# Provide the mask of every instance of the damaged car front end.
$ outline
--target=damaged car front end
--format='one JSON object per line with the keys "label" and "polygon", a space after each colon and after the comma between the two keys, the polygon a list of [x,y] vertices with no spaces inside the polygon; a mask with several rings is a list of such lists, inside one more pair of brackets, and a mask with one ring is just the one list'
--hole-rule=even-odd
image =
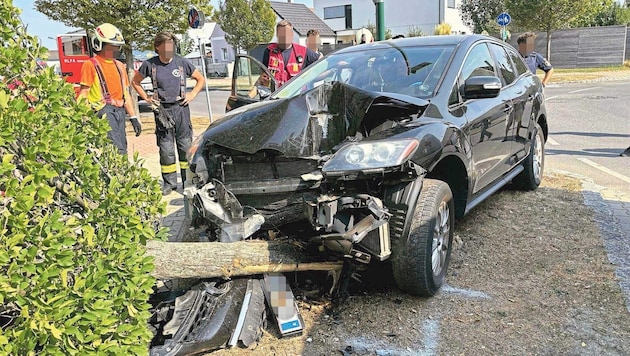
{"label": "damaged car front end", "polygon": [[[396,212],[387,207],[389,187],[420,180],[425,171],[411,159],[420,151],[437,156],[441,150],[440,139],[433,137],[409,137],[408,133],[416,125],[407,126],[430,105],[422,99],[399,98],[366,91],[338,82],[326,83],[290,99],[267,101],[232,111],[217,125],[213,125],[195,142],[196,150],[189,163],[195,174],[194,186],[187,189],[185,193],[194,227],[207,226],[209,241],[232,242],[248,238],[267,238],[268,231],[297,223],[309,224],[311,231],[304,237],[308,243],[322,245],[330,252],[359,263],[368,263],[373,259],[384,261],[391,256],[390,220]],[[385,120],[380,113],[387,110],[391,115]]]}
{"label": "damaged car front end", "polygon": [[[546,136],[546,121],[541,87],[531,74],[523,73],[519,80],[530,85],[524,92],[535,98],[531,107],[505,110],[506,102],[517,102],[501,97],[502,80],[492,64],[464,77],[470,48],[501,44],[484,36],[438,36],[434,38],[406,39],[349,48],[321,59],[263,101],[240,106],[231,99],[234,108],[194,140],[187,159],[193,176],[184,192],[186,213],[196,231],[201,231],[199,241],[230,243],[251,240],[271,241],[281,238],[343,263],[341,273],[333,278],[331,292],[334,298],[343,299],[350,276],[370,265],[391,265],[392,278],[398,288],[411,294],[428,297],[435,295],[444,283],[451,254],[455,216],[462,216],[502,186],[514,181],[534,190],[540,182],[542,156],[537,156]],[[290,333],[300,329],[299,316],[282,318],[276,314],[280,331]],[[260,64],[253,60],[249,62],[236,61],[235,73],[253,73],[248,68]],[[266,275],[257,280],[282,279],[272,285],[291,290],[280,275]],[[223,347],[239,336],[234,332],[212,345]],[[241,306],[241,314],[257,315],[246,320],[259,320],[259,311]],[[511,138],[526,126],[525,141]],[[269,299],[270,285],[262,282],[262,292]],[[516,112],[524,115],[517,121],[504,116]],[[255,82],[252,78],[240,81],[236,74],[232,84]],[[171,308],[170,315],[182,315],[181,308]],[[166,345],[178,331],[172,331],[161,345]],[[247,101],[247,87],[240,90]],[[244,316],[235,323],[242,325]]]}

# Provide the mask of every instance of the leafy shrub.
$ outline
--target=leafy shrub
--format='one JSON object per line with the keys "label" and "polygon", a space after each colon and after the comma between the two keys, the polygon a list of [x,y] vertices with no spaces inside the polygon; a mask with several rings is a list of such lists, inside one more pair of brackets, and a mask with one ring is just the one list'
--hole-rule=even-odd
{"label": "leafy shrub", "polygon": [[450,24],[446,23],[440,23],[434,27],[434,35],[450,35],[451,33],[452,28]]}
{"label": "leafy shrub", "polygon": [[146,353],[152,336],[148,327],[149,311],[148,299],[155,281],[149,274],[153,267],[151,259],[145,256],[145,242],[150,239],[166,239],[166,229],[156,230],[156,217],[164,212],[159,184],[134,156],[133,163],[118,153],[105,137],[109,127],[105,119],[97,118],[87,106],[75,103],[73,88],[53,73],[52,68],[38,70],[36,60],[45,56],[46,50],[38,45],[36,39],[27,35],[10,0],[0,0],[0,163],[0,354],[142,354]]}

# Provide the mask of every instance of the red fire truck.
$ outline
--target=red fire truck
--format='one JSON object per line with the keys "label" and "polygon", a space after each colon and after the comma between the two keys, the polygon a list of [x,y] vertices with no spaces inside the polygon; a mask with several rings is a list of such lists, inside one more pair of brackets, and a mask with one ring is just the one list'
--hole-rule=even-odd
{"label": "red fire truck", "polygon": [[[74,85],[75,93],[78,95],[80,88],[81,67],[84,61],[88,60],[94,54],[87,35],[85,31],[79,31],[63,34],[57,36],[57,45],[61,74],[66,81]],[[153,91],[150,78],[146,78],[142,83],[143,88],[149,93]],[[143,61],[134,61],[134,70],[138,69]]]}
{"label": "red fire truck", "polygon": [[80,87],[79,83],[80,81],[81,69],[83,62],[89,59],[92,55],[92,49],[88,42],[88,38],[85,31],[78,31],[76,32],[68,33],[57,36],[57,46],[60,64],[60,68],[61,74],[67,82],[74,84],[75,92],[78,94]]}

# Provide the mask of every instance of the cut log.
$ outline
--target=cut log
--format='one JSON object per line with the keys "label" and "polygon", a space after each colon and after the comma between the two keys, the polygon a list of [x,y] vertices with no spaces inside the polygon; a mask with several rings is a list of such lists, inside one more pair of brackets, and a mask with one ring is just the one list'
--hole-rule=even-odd
{"label": "cut log", "polygon": [[340,270],[343,262],[337,261],[326,261],[326,254],[312,255],[306,254],[303,250],[284,241],[257,241],[243,241],[231,243],[211,242],[173,242],[147,241],[147,255],[154,257],[155,268],[152,275],[159,279],[232,277],[259,274],[271,272],[324,271]]}

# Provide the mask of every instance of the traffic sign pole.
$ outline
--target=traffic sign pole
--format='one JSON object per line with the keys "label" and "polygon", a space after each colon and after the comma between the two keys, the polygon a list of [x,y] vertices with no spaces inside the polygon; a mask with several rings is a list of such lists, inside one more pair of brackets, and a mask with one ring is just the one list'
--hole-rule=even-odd
{"label": "traffic sign pole", "polygon": [[507,12],[503,12],[497,16],[496,20],[497,24],[501,26],[501,37],[503,41],[507,41],[507,33],[506,26],[510,24],[511,22],[511,17]]}
{"label": "traffic sign pole", "polygon": [[[202,11],[197,9],[193,7],[189,10],[188,15],[188,22],[189,26],[193,29],[198,29],[203,27],[205,23],[205,17]],[[202,69],[203,73],[201,73],[204,78],[204,82],[207,78],[206,72],[207,73],[205,60],[206,58],[205,41],[202,46],[201,37],[198,37],[198,46]],[[213,116],[211,107],[211,103],[209,93],[207,81],[204,86],[206,99],[210,122],[211,124],[213,121]]]}

